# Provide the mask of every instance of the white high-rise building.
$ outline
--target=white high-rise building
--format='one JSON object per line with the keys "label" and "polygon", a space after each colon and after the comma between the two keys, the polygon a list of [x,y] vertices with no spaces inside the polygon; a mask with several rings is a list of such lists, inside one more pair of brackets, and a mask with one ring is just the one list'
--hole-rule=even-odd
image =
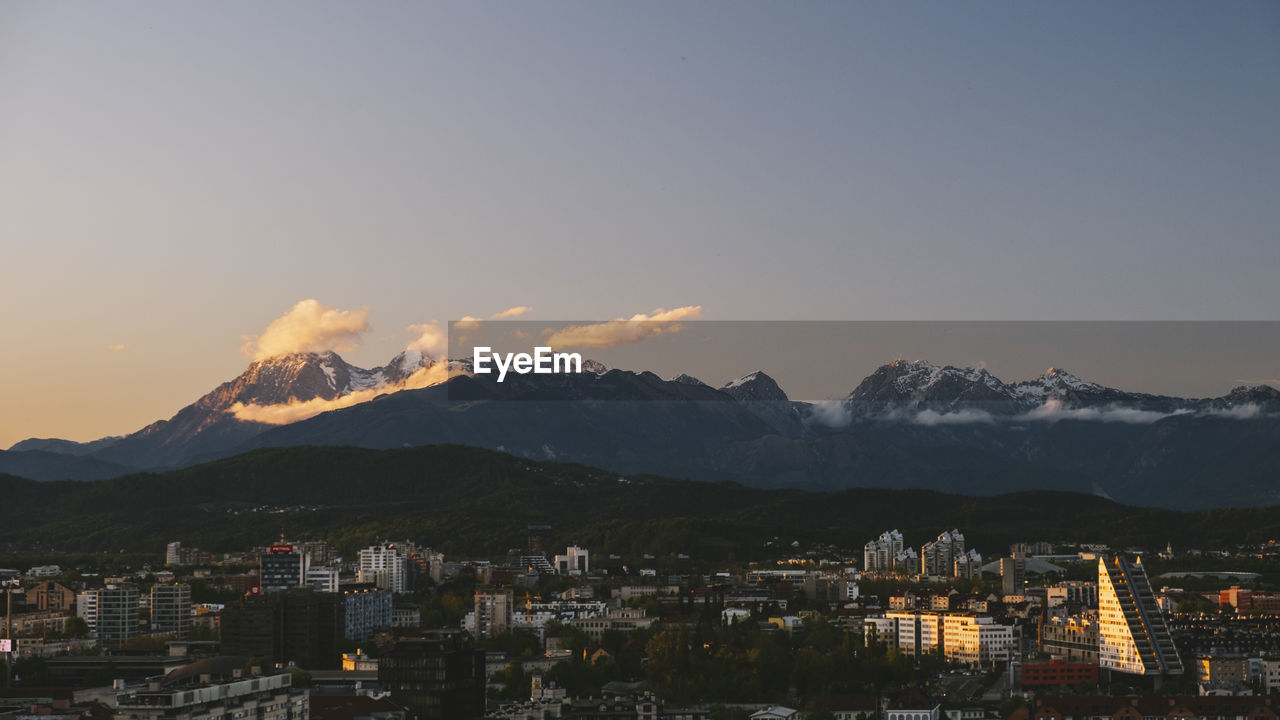
{"label": "white high-rise building", "polygon": [[973,579],[980,579],[982,571],[983,561],[981,554],[971,548],[967,553],[963,553],[957,556],[953,563],[953,576],[958,578]]}
{"label": "white high-rise building", "polygon": [[182,543],[177,541],[166,544],[166,565],[171,566],[180,565],[182,560]]}
{"label": "white high-rise building", "polygon": [[1099,558],[1098,573],[1099,640],[1099,667],[1135,675],[1178,675],[1185,671],[1140,559],[1132,564],[1117,556],[1111,559]]}
{"label": "white high-rise building", "polygon": [[312,567],[307,570],[306,584],[316,590],[322,592],[338,592],[340,588],[339,575],[339,571],[335,569],[322,567]]}
{"label": "white high-rise building", "polygon": [[867,543],[864,547],[864,570],[868,572],[887,571],[896,569],[898,558],[903,555],[904,546],[902,534],[895,529],[882,533],[878,538]]}
{"label": "white high-rise building", "polygon": [[997,623],[989,616],[951,614],[944,617],[943,639],[943,653],[947,660],[975,666],[1007,662],[1012,659],[1017,648],[1014,627]]}
{"label": "white high-rise building", "polygon": [[914,573],[919,564],[915,550],[904,546],[903,535],[895,529],[883,533],[876,539],[869,542],[864,546],[864,560],[863,569],[867,572],[903,572]]}
{"label": "white high-rise building", "polygon": [[912,611],[910,612],[889,612],[883,616],[896,622],[897,634],[897,648],[906,655],[917,657],[925,653],[942,650],[943,632],[943,616],[935,613]]}
{"label": "white high-rise building", "polygon": [[920,574],[927,576],[936,576],[947,577],[953,575],[955,559],[965,553],[965,537],[957,528],[953,530],[941,533],[936,540],[922,546],[920,554]]}
{"label": "white high-rise building", "polygon": [[910,612],[890,612],[881,617],[864,619],[864,632],[869,637],[874,636],[878,642],[898,649],[906,655],[915,656],[933,652],[941,653],[947,660],[977,666],[1010,661],[1016,652],[1017,645],[1014,627],[997,623],[991,616],[964,613]]}
{"label": "white high-rise building", "polygon": [[91,631],[96,633],[98,618],[98,590],[91,590],[78,593],[76,597],[76,614],[85,621]]}
{"label": "white high-rise building", "polygon": [[403,547],[393,543],[384,543],[362,549],[359,553],[359,577],[362,582],[373,582],[380,588],[397,593],[406,592],[406,565],[408,557]]}
{"label": "white high-rise building", "polygon": [[564,554],[555,556],[555,569],[557,574],[564,575],[584,575],[589,574],[589,554],[588,550],[575,546],[568,546]]}

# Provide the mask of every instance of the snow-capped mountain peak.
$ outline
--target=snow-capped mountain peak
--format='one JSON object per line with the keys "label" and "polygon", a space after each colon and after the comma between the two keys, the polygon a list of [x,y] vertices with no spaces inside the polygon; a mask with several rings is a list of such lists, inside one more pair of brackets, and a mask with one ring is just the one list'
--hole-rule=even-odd
{"label": "snow-capped mountain peak", "polygon": [[254,361],[237,377],[220,385],[167,420],[158,421],[124,438],[105,451],[125,463],[136,462],[137,455],[146,455],[152,463],[159,464],[212,447],[249,437],[261,431],[260,421],[242,416],[244,408],[263,408],[315,401],[332,401],[360,391],[393,391],[402,387],[404,380],[422,367],[429,367],[433,361],[420,353],[409,351],[400,354],[385,366],[369,370],[351,365],[334,351],[284,354]]}
{"label": "snow-capped mountain peak", "polygon": [[420,351],[411,348],[405,350],[398,354],[385,365],[370,371],[365,371],[366,374],[362,376],[360,385],[353,389],[371,389],[386,386],[393,386],[402,383],[417,371],[425,367],[430,367],[435,364],[434,360]]}
{"label": "snow-capped mountain peak", "polygon": [[266,358],[252,362],[239,377],[224,384],[202,399],[212,409],[223,410],[238,401],[269,404],[320,397],[330,399],[349,392],[353,374],[366,372],[350,365],[333,351],[285,354]]}
{"label": "snow-capped mountain peak", "polygon": [[759,376],[763,374],[761,371],[756,371],[731,381],[725,385],[722,389],[730,389],[740,387],[756,380]]}
{"label": "snow-capped mountain peak", "polygon": [[1192,412],[1198,407],[1195,402],[1182,399],[1122,391],[1082,379],[1060,367],[1051,367],[1032,380],[1007,384],[989,373],[985,368],[941,366],[925,361],[909,361],[897,360],[881,367],[865,379],[846,399],[846,406],[856,416],[893,416],[897,413],[929,410],[944,414],[965,411],[983,412],[990,416],[1008,416],[1037,411],[1052,401],[1065,408],[1127,408],[1157,413]]}
{"label": "snow-capped mountain peak", "polygon": [[1050,367],[1038,379],[1042,384],[1066,388],[1077,391],[1099,392],[1107,389],[1098,384],[1082,380],[1064,369]]}
{"label": "snow-capped mountain peak", "polygon": [[940,365],[924,360],[910,361],[896,360],[877,370],[868,380],[875,378],[887,383],[895,393],[906,395],[926,394],[938,386],[970,385],[984,388],[999,394],[1007,394],[1005,385],[983,368]]}
{"label": "snow-capped mountain peak", "polygon": [[672,382],[689,385],[702,386],[707,385],[699,379],[687,374],[683,373],[671,379]]}
{"label": "snow-capped mountain peak", "polygon": [[1015,410],[1018,402],[1010,388],[983,368],[940,365],[924,360],[912,361],[896,360],[879,368],[859,384],[846,399],[847,406],[857,413],[877,414],[890,411],[930,409],[941,412],[951,411],[962,405],[983,407],[995,412],[1009,412]]}
{"label": "snow-capped mountain peak", "polygon": [[1041,402],[1049,399],[1066,400],[1100,400],[1105,399],[1113,401],[1121,398],[1125,393],[1096,383],[1086,381],[1061,368],[1050,367],[1034,380],[1015,383],[1009,387],[1018,397],[1030,402]]}
{"label": "snow-capped mountain peak", "polygon": [[770,376],[761,371],[756,371],[725,384],[720,390],[741,401],[758,401],[785,402],[789,400],[785,393]]}

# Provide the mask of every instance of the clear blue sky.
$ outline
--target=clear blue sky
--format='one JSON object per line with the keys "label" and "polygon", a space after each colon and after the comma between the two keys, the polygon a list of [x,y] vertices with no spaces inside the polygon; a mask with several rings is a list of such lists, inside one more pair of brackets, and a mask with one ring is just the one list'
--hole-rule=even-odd
{"label": "clear blue sky", "polygon": [[340,308],[368,307],[373,328],[350,360],[378,365],[405,344],[405,325],[530,305],[543,318],[603,318],[696,304],[713,319],[1276,319],[1280,305],[1280,4],[1273,2],[951,2],[137,3],[0,2],[0,383],[1,413],[0,446],[29,435],[91,436],[132,430],[172,411],[242,369],[241,342],[304,297]]}

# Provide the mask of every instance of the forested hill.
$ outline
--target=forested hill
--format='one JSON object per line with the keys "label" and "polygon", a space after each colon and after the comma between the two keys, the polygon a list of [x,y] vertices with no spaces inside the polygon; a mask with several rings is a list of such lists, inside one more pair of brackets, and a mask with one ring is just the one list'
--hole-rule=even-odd
{"label": "forested hill", "polygon": [[1217,547],[1280,537],[1280,507],[1183,512],[1123,506],[1093,495],[1039,491],[976,498],[919,490],[855,489],[832,493],[755,489],[731,483],[709,483],[644,476],[625,477],[584,466],[531,461],[488,450],[456,446],[429,446],[381,451],[339,447],[270,448],[163,474],[139,474],[91,483],[38,482],[0,474],[0,549],[15,553],[26,550],[159,552],[165,543],[175,540],[213,552],[241,550],[267,543],[284,531],[291,538],[325,538],[346,552],[379,539],[412,539],[457,555],[495,558],[524,543],[528,523],[551,524],[557,544],[577,542],[599,554],[684,553],[707,559],[761,557],[767,541],[832,544],[858,552],[865,542],[888,528],[901,528],[909,545],[920,545],[944,529],[962,528],[972,546],[994,558],[1015,541],[1096,542],[1118,547],[1143,546]]}

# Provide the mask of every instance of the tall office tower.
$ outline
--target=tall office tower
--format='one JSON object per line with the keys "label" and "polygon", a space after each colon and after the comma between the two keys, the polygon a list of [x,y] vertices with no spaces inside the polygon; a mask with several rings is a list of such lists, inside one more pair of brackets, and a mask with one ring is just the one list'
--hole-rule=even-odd
{"label": "tall office tower", "polygon": [[171,566],[182,564],[182,546],[181,542],[176,541],[166,544],[166,565]]}
{"label": "tall office tower", "polygon": [[247,595],[238,602],[227,606],[221,617],[220,637],[223,651],[231,655],[260,656],[277,663],[293,662],[301,667],[312,670],[339,669],[341,660],[339,645],[345,629],[345,599],[338,593],[319,592],[298,588],[269,594]]}
{"label": "tall office tower", "polygon": [[140,594],[136,587],[110,585],[105,588],[97,591],[97,620],[96,627],[98,638],[103,646],[112,649],[119,649],[126,641],[138,635],[139,604]]}
{"label": "tall office tower", "polygon": [[277,544],[270,547],[267,553],[260,554],[260,585],[263,592],[283,590],[300,587],[306,584],[309,567],[309,557],[304,553],[297,552],[295,546],[288,544]]}
{"label": "tall office tower", "polygon": [[192,622],[191,589],[190,585],[180,583],[165,585],[157,583],[151,588],[151,633],[173,633],[176,638],[185,639],[188,635]]}
{"label": "tall office tower", "polygon": [[1007,595],[1023,595],[1025,584],[1025,572],[1026,560],[1025,553],[1016,550],[1011,557],[1005,557],[1000,559],[1000,570],[1002,586],[1002,594]]}
{"label": "tall office tower", "polygon": [[480,638],[495,637],[508,631],[511,627],[513,608],[513,591],[509,589],[481,589],[475,591],[475,601],[474,605],[476,636]]}
{"label": "tall office tower", "polygon": [[340,586],[344,604],[345,638],[352,640],[367,640],[380,630],[392,628],[393,599],[392,593],[371,583],[351,583]]}
{"label": "tall office tower", "polygon": [[379,659],[378,681],[394,702],[407,708],[419,720],[479,720],[485,714],[485,650],[467,647],[458,631],[435,631],[421,638],[401,639]]}
{"label": "tall office tower", "polygon": [[1098,568],[1099,624],[1099,667],[1136,675],[1178,675],[1185,672],[1166,622],[1161,612],[1140,559],[1132,564],[1118,556],[1108,560],[1100,557]]}

